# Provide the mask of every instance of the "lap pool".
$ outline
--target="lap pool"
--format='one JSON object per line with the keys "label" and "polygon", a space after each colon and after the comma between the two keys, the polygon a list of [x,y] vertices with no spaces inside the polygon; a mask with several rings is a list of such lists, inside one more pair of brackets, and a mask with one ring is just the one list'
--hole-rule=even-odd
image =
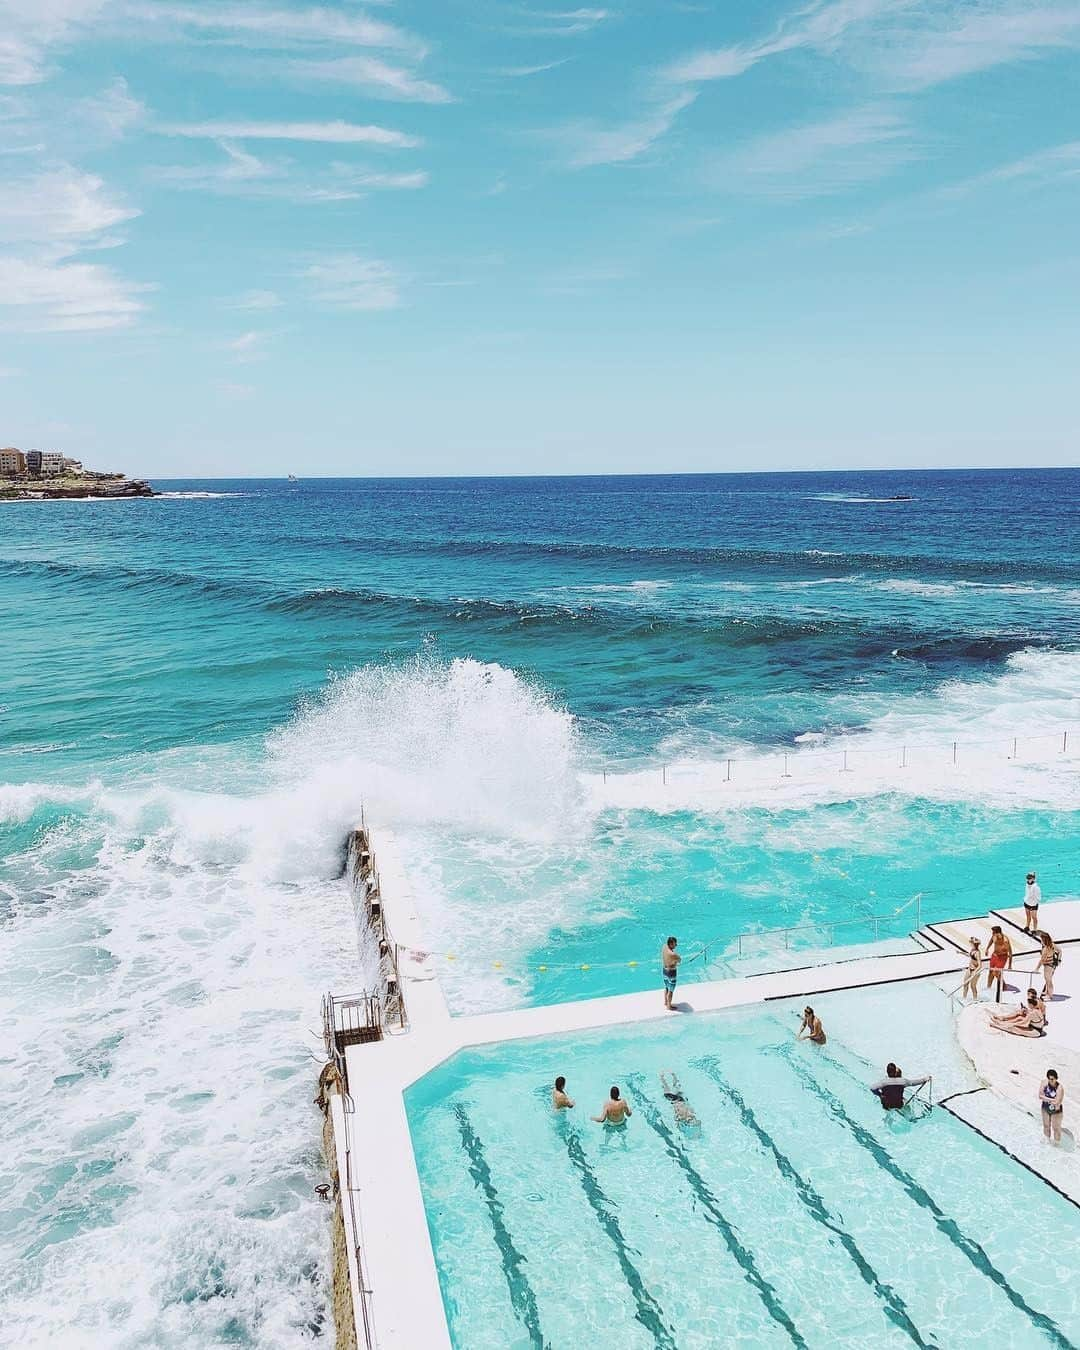
{"label": "lap pool", "polygon": [[[591,1344],[686,1350],[720,1346],[976,1346],[987,1341],[1022,1348],[1080,1346],[1080,1209],[942,1108],[912,1123],[886,1117],[866,1086],[892,1057],[908,1072],[933,1071],[938,1095],[972,1086],[965,1063],[953,1046],[940,990],[921,984],[816,998],[830,1038],[824,1049],[794,1042],[795,1008],[789,1002],[562,1038],[522,1041],[461,1053],[409,1089],[406,1104],[452,1341],[461,1350]],[[702,1127],[680,1127],[658,1081],[661,1070],[675,1070]],[[624,1129],[608,1129],[592,1123],[612,1083],[619,1083],[635,1114]],[[557,1116],[550,1109],[550,1084],[560,1072],[578,1106]]]}

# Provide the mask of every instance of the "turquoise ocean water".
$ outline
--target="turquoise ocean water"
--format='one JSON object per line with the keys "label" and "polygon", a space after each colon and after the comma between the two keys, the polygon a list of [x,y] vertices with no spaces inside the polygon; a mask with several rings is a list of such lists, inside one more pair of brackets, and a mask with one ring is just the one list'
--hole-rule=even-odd
{"label": "turquoise ocean water", "polygon": [[1026,868],[1038,866],[1047,899],[1077,891],[1080,734],[1080,470],[644,478],[164,483],[156,500],[4,504],[0,511],[0,939],[4,946],[0,1099],[10,1142],[0,1167],[0,1307],[21,1344],[286,1346],[327,1336],[323,1215],[312,1196],[320,1146],[309,1102],[320,992],[359,984],[355,931],[339,878],[342,838],[364,805],[399,837],[455,1009],[462,1010],[644,988],[666,932],[725,951],[740,930],[885,914],[921,891],[924,917],[955,916],[1018,900]]}

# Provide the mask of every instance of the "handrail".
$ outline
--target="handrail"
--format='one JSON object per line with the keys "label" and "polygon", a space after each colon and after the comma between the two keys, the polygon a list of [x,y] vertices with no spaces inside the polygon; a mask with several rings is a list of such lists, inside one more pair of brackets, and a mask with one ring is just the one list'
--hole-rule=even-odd
{"label": "handrail", "polygon": [[[1037,959],[1036,964],[1029,969],[1022,967],[1009,967],[1002,974],[1013,973],[1023,973],[1036,974],[1042,967],[1041,952],[1034,953]],[[944,995],[950,1000],[950,1006],[954,1008],[956,996],[960,994],[967,982],[967,977],[955,988]],[[988,957],[980,957],[980,965],[976,977],[976,984],[983,974],[984,966],[982,962],[986,961],[988,970]],[[998,980],[995,1002],[1000,1002],[1002,980]],[[1020,959],[1030,954],[1032,953],[1020,953]]]}
{"label": "handrail", "polygon": [[[345,1187],[348,1198],[349,1217],[357,1270],[357,1282],[360,1299],[360,1315],[366,1350],[377,1350],[378,1343],[375,1328],[373,1302],[374,1291],[367,1282],[365,1262],[361,1259],[364,1248],[360,1223],[354,1197],[360,1190],[353,1185],[352,1168],[352,1154],[348,1116],[355,1113],[355,1100],[347,1093],[342,1094],[342,1107],[345,1132],[345,1162],[346,1166]],[[354,1311],[354,1324],[360,1329]]]}
{"label": "handrail", "polygon": [[888,914],[865,915],[839,920],[824,920],[820,922],[775,928],[759,929],[745,929],[736,934],[722,934],[713,939],[700,944],[697,951],[686,958],[687,962],[703,959],[707,964],[709,949],[722,943],[729,947],[733,941],[737,944],[737,955],[741,957],[743,939],[767,939],[783,934],[786,949],[790,935],[802,932],[856,925],[874,924],[876,936],[879,932],[881,922],[894,920],[914,905],[916,910],[915,929],[921,928],[921,904],[924,892],[918,892],[897,909]]}
{"label": "handrail", "polygon": [[[1042,757],[1031,762],[1043,762],[1055,754],[1070,755],[1070,737],[1074,747],[1080,745],[1073,728],[1067,726],[1056,730],[1020,736],[966,740],[958,737],[933,744],[912,744],[900,742],[891,747],[860,745],[856,737],[836,737],[829,747],[783,750],[769,747],[760,755],[720,755],[713,763],[725,766],[724,784],[733,782],[732,767],[768,768],[770,760],[779,769],[778,778],[787,779],[793,778],[792,767],[811,761],[830,760],[837,764],[839,773],[854,772],[848,758],[883,760],[887,757],[893,759],[899,769],[908,769],[910,752],[940,753],[954,766],[959,767],[960,751],[998,747],[1005,751],[1006,761],[1017,761],[1024,746],[1046,742],[1050,743],[1050,748]],[[667,786],[672,765],[666,762],[646,768],[622,768],[602,763],[598,770],[604,783],[611,777],[659,773],[662,785]],[[696,761],[685,761],[692,769]],[[718,787],[703,790],[723,790]]]}

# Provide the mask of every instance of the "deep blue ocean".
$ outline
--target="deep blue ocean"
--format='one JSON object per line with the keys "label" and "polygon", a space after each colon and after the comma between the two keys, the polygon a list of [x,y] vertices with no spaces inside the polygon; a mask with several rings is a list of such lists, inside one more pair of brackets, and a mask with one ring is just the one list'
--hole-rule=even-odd
{"label": "deep blue ocean", "polygon": [[320,993],[362,985],[353,919],[339,877],[342,838],[362,809],[396,834],[457,1011],[645,988],[665,933],[726,953],[742,931],[836,921],[836,941],[868,941],[871,921],[922,894],[923,917],[958,917],[1019,900],[1026,868],[1037,866],[1047,900],[1077,893],[1080,742],[1080,469],[578,478],[167,482],[149,501],[0,503],[0,939],[4,946],[0,1099],[9,1144],[0,1163],[0,1310],[22,1345],[287,1346],[328,1337],[317,1118],[310,1108]]}

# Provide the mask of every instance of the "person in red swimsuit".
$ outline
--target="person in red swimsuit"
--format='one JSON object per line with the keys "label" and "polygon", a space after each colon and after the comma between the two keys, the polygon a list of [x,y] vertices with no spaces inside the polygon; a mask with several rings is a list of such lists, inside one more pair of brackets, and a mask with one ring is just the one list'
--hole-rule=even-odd
{"label": "person in red swimsuit", "polygon": [[991,930],[989,950],[989,963],[987,977],[987,991],[996,980],[997,986],[996,996],[1000,999],[1001,982],[1005,969],[1011,969],[1013,954],[1011,943],[999,925],[994,925]]}

